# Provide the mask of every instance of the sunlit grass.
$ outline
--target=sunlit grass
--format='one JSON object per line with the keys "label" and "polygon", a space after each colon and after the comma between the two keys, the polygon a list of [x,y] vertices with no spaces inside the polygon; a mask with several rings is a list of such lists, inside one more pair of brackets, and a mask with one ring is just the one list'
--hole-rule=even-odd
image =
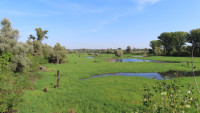
{"label": "sunlit grass", "polygon": [[[20,105],[20,112],[26,113],[33,112],[54,112],[67,112],[71,109],[73,109],[78,113],[88,113],[115,112],[113,113],[129,112],[133,111],[135,105],[142,105],[143,85],[145,82],[151,87],[155,81],[153,79],[138,77],[111,76],[92,78],[84,80],[80,80],[80,79],[89,77],[93,75],[98,75],[106,73],[127,72],[165,72],[170,70],[185,71],[191,71],[191,64],[188,68],[187,64],[182,65],[182,63],[164,63],[142,62],[125,63],[119,62],[107,62],[105,59],[114,57],[114,55],[108,54],[109,55],[103,54],[96,58],[92,59],[87,59],[88,55],[82,53],[80,57],[75,54],[71,54],[66,58],[69,62],[65,64],[49,64],[45,65],[47,68],[52,70],[48,72],[39,72],[44,76],[40,79],[38,79],[35,85],[35,90],[30,90],[26,91],[23,97],[23,101]],[[149,59],[161,60],[166,61],[175,61],[175,59],[179,59],[176,61],[184,61],[190,58],[168,57],[150,57]],[[57,77],[56,72],[59,68],[61,75],[60,84],[59,88],[54,89],[53,86],[56,85]],[[188,81],[194,85],[193,78],[181,78],[181,84],[187,85]],[[200,66],[199,62],[194,64],[197,66],[196,70],[200,70]],[[48,93],[43,92],[44,87],[48,87],[49,91]],[[130,57],[133,55],[126,55],[124,57]],[[196,81],[200,81],[199,76]]]}

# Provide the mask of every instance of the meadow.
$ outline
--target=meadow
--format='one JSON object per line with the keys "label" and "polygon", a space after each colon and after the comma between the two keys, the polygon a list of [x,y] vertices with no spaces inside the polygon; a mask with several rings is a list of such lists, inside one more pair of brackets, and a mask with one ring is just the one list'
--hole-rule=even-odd
{"label": "meadow", "polygon": [[[155,82],[155,80],[147,78],[139,77],[115,76],[109,76],[93,78],[89,78],[90,76],[103,74],[107,73],[128,72],[166,72],[170,70],[179,71],[192,71],[192,65],[187,66],[187,63],[165,63],[143,62],[109,62],[105,59],[113,58],[115,56],[112,54],[101,54],[93,59],[86,59],[90,56],[86,54],[69,54],[66,59],[69,63],[59,64],[54,64],[48,63],[43,66],[47,67],[46,71],[41,71],[37,74],[42,76],[34,82],[34,88],[25,91],[23,96],[22,101],[19,106],[19,113],[28,113],[32,112],[41,113],[55,113],[68,112],[73,109],[76,113],[100,113],[104,112],[109,113],[118,113],[133,112],[137,109],[136,106],[142,105],[142,97],[144,93],[143,83],[147,83],[150,88]],[[188,57],[173,57],[151,56],[144,59],[148,59],[166,61],[190,62],[192,58]],[[185,85],[190,84],[194,85],[194,77],[183,77],[181,78],[175,78],[180,80],[180,84]],[[56,85],[57,77],[57,70],[60,70],[61,75],[59,88],[54,88],[54,85]],[[200,70],[200,58],[194,58],[195,71]],[[124,55],[123,58],[128,58],[136,55]],[[46,93],[42,90],[46,87],[49,91]],[[197,81],[200,85],[200,77],[197,77]],[[169,83],[173,80],[168,80]]]}

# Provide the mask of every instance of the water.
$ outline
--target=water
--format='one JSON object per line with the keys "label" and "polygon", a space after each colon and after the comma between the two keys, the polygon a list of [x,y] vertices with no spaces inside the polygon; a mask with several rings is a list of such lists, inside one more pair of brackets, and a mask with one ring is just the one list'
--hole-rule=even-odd
{"label": "water", "polygon": [[128,59],[115,59],[115,62],[150,62],[154,60],[149,60],[139,59],[132,58]]}
{"label": "water", "polygon": [[143,58],[143,56],[133,56],[131,57]]}
{"label": "water", "polygon": [[[136,76],[141,77],[150,78],[152,79],[156,77],[157,80],[170,79],[172,79],[176,77],[193,77],[193,73],[191,72],[185,72],[181,71],[177,72],[173,71],[168,71],[170,72],[160,73],[122,73],[124,72],[116,73],[108,74],[96,75],[89,77],[92,78],[100,77],[109,76],[129,76],[133,77]],[[200,71],[196,72],[195,73],[196,76],[200,76]],[[90,78],[85,78],[88,79]]]}
{"label": "water", "polygon": [[93,57],[85,57],[88,59],[93,59]]}
{"label": "water", "polygon": [[148,78],[152,78],[152,80],[155,76],[158,80],[165,79],[159,75],[161,74],[155,73],[114,73],[112,74],[107,74],[99,75],[91,76],[91,78],[101,77],[106,76],[135,76]]}
{"label": "water", "polygon": [[161,63],[181,63],[179,62],[170,62],[164,61],[150,60],[139,59],[133,58],[129,58],[131,59],[113,59],[115,60],[111,62],[148,62]]}

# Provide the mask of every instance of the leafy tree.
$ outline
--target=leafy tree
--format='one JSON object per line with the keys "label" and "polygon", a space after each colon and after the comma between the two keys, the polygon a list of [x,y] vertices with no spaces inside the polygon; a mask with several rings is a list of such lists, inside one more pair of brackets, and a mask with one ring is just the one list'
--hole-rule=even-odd
{"label": "leafy tree", "polygon": [[55,63],[62,63],[66,61],[64,60],[67,56],[67,51],[65,47],[60,45],[60,43],[58,43],[54,46],[53,50],[54,50],[51,54],[49,61]]}
{"label": "leafy tree", "polygon": [[48,33],[48,30],[44,30],[44,32],[41,28],[37,28],[35,29],[37,33],[37,40],[41,41],[45,38],[47,39],[49,38],[45,35]]}
{"label": "leafy tree", "polygon": [[1,25],[2,27],[0,31],[0,37],[3,37],[16,40],[19,38],[19,31],[15,29],[14,30],[11,26],[11,24],[9,20],[10,19],[5,18],[1,21]]}
{"label": "leafy tree", "polygon": [[157,47],[157,51],[159,47],[161,50],[161,45],[162,47],[161,42],[160,40],[154,40],[150,42],[150,46],[155,54],[156,53],[156,49]]}
{"label": "leafy tree", "polygon": [[47,44],[44,44],[42,48],[43,48],[42,51],[43,49],[43,54],[44,58],[49,58],[51,53],[53,53],[53,51],[54,51],[52,47]]}
{"label": "leafy tree", "polygon": [[194,51],[195,53],[200,45],[200,28],[198,29],[194,29],[190,31],[189,35],[188,39],[187,37],[188,42],[192,44],[192,54],[194,54],[194,56],[198,55],[193,53]]}
{"label": "leafy tree", "polygon": [[123,55],[123,50],[119,49],[115,51],[115,56],[120,57]]}
{"label": "leafy tree", "polygon": [[158,38],[163,46],[164,48],[164,52],[166,52],[166,55],[170,55],[170,51],[171,53],[174,49],[175,48],[174,39],[172,35],[172,33],[166,32],[162,33],[159,37],[158,35]]}
{"label": "leafy tree", "polygon": [[183,45],[185,45],[187,37],[188,37],[188,33],[186,32],[179,31],[177,32],[172,32],[172,36],[174,40],[175,48],[178,52],[181,52],[181,47],[182,49]]}
{"label": "leafy tree", "polygon": [[37,37],[36,37],[32,35],[33,34],[29,35],[29,39],[35,40],[36,39],[41,42],[44,38],[48,39],[48,36],[45,35],[48,33],[48,30],[44,30],[43,32],[42,28],[37,28],[35,29]]}
{"label": "leafy tree", "polygon": [[132,49],[131,50],[131,46],[127,46],[126,53],[130,54]]}
{"label": "leafy tree", "polygon": [[161,48],[156,46],[154,49],[155,54],[158,56],[160,56],[162,53]]}
{"label": "leafy tree", "polygon": [[0,54],[1,56],[4,52],[8,52],[14,55],[13,59],[8,62],[13,62],[9,65],[12,70],[16,72],[19,71],[23,71],[23,69],[28,68],[31,63],[29,59],[28,59],[26,54],[28,53],[29,49],[30,49],[28,45],[22,43],[18,43],[17,41],[18,35],[18,31],[13,29],[12,29],[10,21],[8,19],[4,19],[1,21],[2,27],[0,30]]}

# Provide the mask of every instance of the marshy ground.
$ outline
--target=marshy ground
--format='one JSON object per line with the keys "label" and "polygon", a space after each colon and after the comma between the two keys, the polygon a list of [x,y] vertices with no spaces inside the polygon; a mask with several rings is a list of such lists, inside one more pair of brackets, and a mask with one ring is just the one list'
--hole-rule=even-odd
{"label": "marshy ground", "polygon": [[[103,74],[124,72],[129,73],[151,73],[166,72],[171,70],[178,71],[192,71],[192,65],[188,65],[184,62],[191,62],[191,57],[166,57],[156,56],[144,58],[150,60],[164,61],[175,62],[181,62],[183,63],[166,63],[144,62],[109,62],[105,59],[111,59],[115,56],[111,54],[101,54],[97,57],[91,58],[91,56],[84,54],[79,55],[75,54],[69,54],[67,58],[68,63],[56,65],[57,64],[46,64],[45,67],[52,71],[41,71],[37,73],[43,76],[35,82],[35,86],[33,90],[27,90],[22,98],[23,101],[20,104],[19,112],[25,113],[36,112],[49,112],[54,113],[63,112],[67,112],[73,109],[76,113],[92,113],[113,112],[117,113],[126,112],[130,112],[134,111],[135,107],[142,104],[143,84],[146,83],[151,87],[155,81],[155,80],[148,78],[141,77],[119,76],[107,76],[92,78],[85,80],[79,80],[81,79],[88,78],[94,75],[99,75]],[[180,79],[180,84],[186,85],[189,83],[194,84],[194,79],[191,77],[182,77],[176,79]],[[57,79],[56,72],[59,68],[61,76],[60,79],[60,88],[53,88],[56,83]],[[200,70],[200,58],[195,58],[194,60],[196,68],[195,71]],[[128,58],[134,55],[124,55],[124,58]],[[48,88],[48,92],[46,94],[43,90],[44,88]],[[200,77],[196,77],[199,84],[200,84]],[[168,80],[169,83],[172,80]],[[89,59],[85,57],[90,57]]]}

